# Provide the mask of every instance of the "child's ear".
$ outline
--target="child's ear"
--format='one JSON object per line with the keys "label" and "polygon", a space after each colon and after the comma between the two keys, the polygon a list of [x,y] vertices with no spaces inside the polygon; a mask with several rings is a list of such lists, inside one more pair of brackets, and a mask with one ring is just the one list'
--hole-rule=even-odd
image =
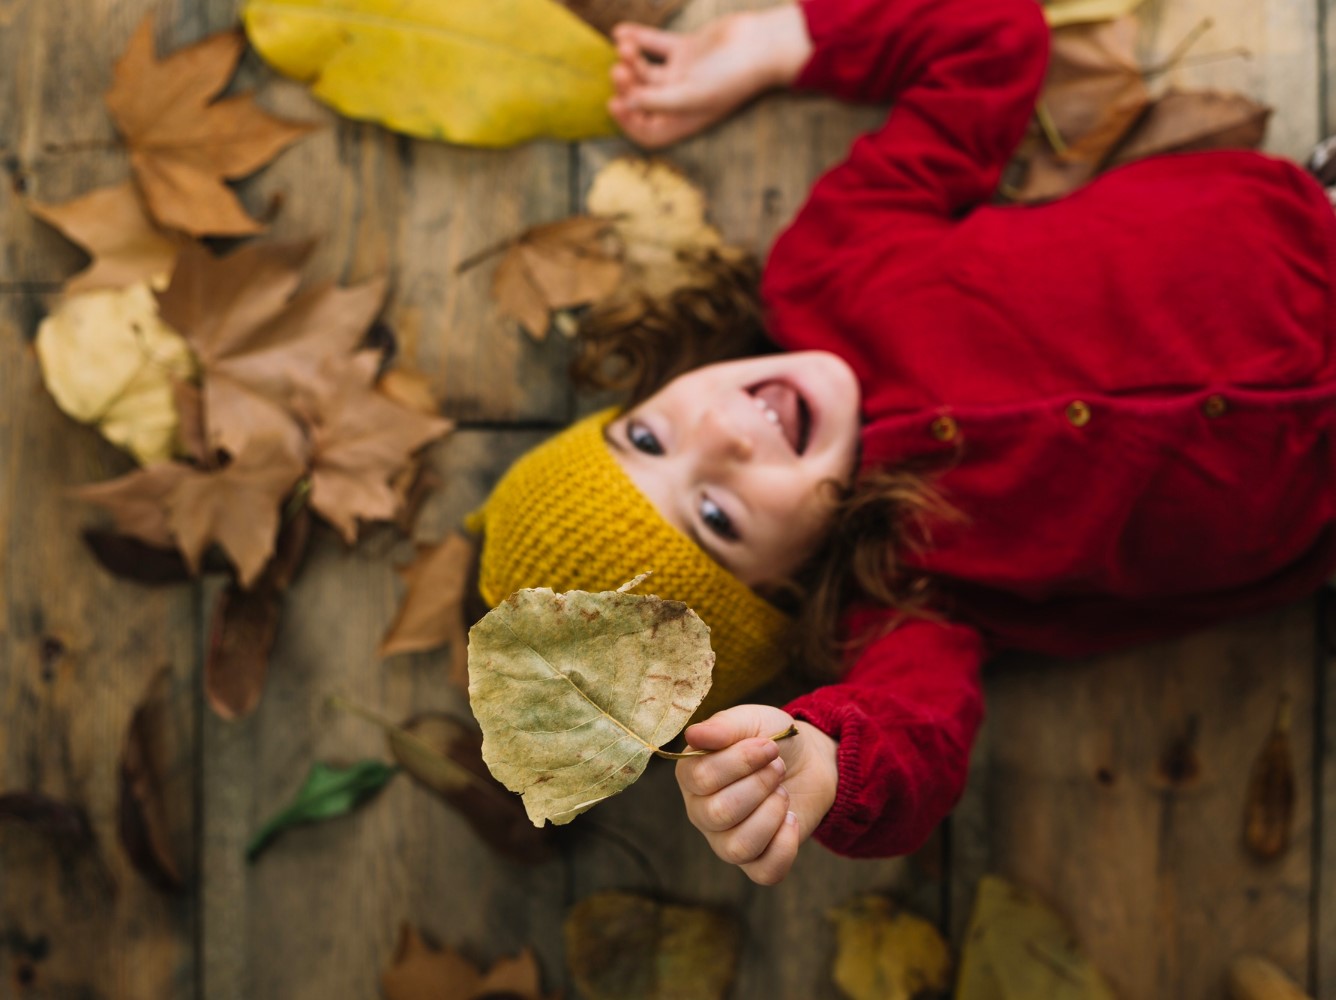
{"label": "child's ear", "polygon": [[468,569],[465,595],[461,608],[464,625],[466,630],[477,622],[491,610],[482,597],[480,590],[480,567],[482,550],[486,539],[481,535],[475,536],[464,533],[473,543],[471,559]]}

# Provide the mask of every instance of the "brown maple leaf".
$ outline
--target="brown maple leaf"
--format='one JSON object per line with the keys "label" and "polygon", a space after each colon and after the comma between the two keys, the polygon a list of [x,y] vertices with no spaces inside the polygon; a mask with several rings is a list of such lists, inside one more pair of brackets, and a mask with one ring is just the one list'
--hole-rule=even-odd
{"label": "brown maple leaf", "polygon": [[532,951],[526,948],[515,957],[500,960],[485,974],[464,957],[449,949],[437,950],[427,945],[413,928],[405,922],[402,926],[392,966],[382,974],[381,986],[386,1000],[479,1000],[487,996],[512,996],[520,1000],[543,1000],[538,968]]}
{"label": "brown maple leaf", "polygon": [[450,649],[449,681],[463,689],[468,687],[467,648],[467,624],[464,619],[464,606],[477,548],[476,543],[456,531],[438,545],[419,545],[415,561],[400,570],[407,587],[403,601],[378,650],[380,657],[435,648],[448,642]]}
{"label": "brown maple leaf", "polygon": [[28,203],[29,210],[87,251],[93,259],[90,265],[66,281],[63,291],[69,294],[105,289],[118,289],[146,279],[155,287],[164,287],[171,272],[178,248],[176,241],[155,226],[145,211],[141,197],[132,183],[127,182],[111,187],[98,189],[78,198],[58,204]]}
{"label": "brown maple leaf", "polygon": [[509,248],[494,272],[491,290],[502,314],[513,317],[537,340],[545,339],[550,311],[583,305],[603,298],[616,288],[623,275],[623,264],[606,248],[605,239],[612,228],[609,220],[579,216],[534,227],[521,234]]}
{"label": "brown maple leaf", "polygon": [[1156,102],[1110,159],[1109,167],[1168,152],[1183,152],[1227,148],[1256,148],[1263,142],[1272,108],[1239,94],[1204,91],[1170,90]]}
{"label": "brown maple leaf", "polygon": [[75,497],[102,507],[110,513],[119,532],[153,546],[168,548],[175,547],[175,539],[169,523],[167,498],[191,471],[188,466],[178,463],[157,463],[112,480],[80,487],[71,492]]}
{"label": "brown maple leaf", "polygon": [[251,439],[278,437],[294,457],[304,460],[307,450],[305,434],[292,413],[300,393],[322,392],[325,364],[351,354],[381,306],[386,283],[378,278],[347,289],[323,283],[297,294],[301,267],[310,245],[251,245],[223,258],[216,257],[196,243],[183,250],[169,287],[158,296],[162,320],[184,335],[196,354],[202,373],[204,421],[208,445],[237,455]]}
{"label": "brown maple leaf", "polygon": [[197,572],[203,553],[216,542],[230,558],[242,587],[247,589],[260,575],[274,550],[282,501],[305,471],[302,463],[294,459],[281,439],[261,438],[250,442],[230,463],[217,471],[201,472],[189,469],[167,498],[168,521],[179,548],[193,572]]}
{"label": "brown maple leaf", "polygon": [[326,364],[326,378],[303,407],[312,435],[311,507],[337,529],[349,544],[356,540],[358,520],[387,520],[394,517],[403,499],[391,483],[399,472],[409,465],[415,451],[453,430],[453,422],[418,412],[395,403],[375,389],[374,382],[380,356],[378,352],[366,351]]}
{"label": "brown maple leaf", "polygon": [[131,163],[152,215],[163,225],[195,235],[243,235],[261,231],[263,226],[247,214],[233,192],[222,182],[250,175],[281,151],[313,126],[280,120],[262,111],[248,94],[211,102],[230,80],[246,41],[236,30],[212,35],[159,61],[154,52],[152,15],[141,23],[115,67],[112,86],[105,95],[106,103],[130,151]]}

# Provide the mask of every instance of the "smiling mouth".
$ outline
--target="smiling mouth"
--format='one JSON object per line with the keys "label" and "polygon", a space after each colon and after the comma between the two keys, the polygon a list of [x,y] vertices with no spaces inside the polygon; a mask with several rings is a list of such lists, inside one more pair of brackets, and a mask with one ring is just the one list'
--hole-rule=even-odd
{"label": "smiling mouth", "polygon": [[797,455],[801,456],[808,446],[811,430],[811,415],[809,406],[801,394],[790,384],[775,380],[771,380],[752,386],[747,390],[767,421],[777,426],[787,442]]}

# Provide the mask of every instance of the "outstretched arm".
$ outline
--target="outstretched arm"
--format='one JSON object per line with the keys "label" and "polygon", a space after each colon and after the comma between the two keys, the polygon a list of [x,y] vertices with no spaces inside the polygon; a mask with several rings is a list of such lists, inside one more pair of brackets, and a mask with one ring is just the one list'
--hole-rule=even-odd
{"label": "outstretched arm", "polygon": [[609,102],[609,110],[626,135],[641,146],[655,148],[669,145],[711,126],[766,90],[791,84],[812,53],[804,18],[797,6],[789,5],[762,11],[726,15],[691,33],[672,33],[629,23],[618,25],[613,32],[619,59],[611,72],[616,94]]}

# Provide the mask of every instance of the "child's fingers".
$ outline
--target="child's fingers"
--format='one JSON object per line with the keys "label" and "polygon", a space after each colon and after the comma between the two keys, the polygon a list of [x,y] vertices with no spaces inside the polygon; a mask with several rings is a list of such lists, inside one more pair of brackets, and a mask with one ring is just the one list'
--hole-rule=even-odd
{"label": "child's fingers", "polygon": [[684,795],[708,796],[716,793],[737,781],[764,768],[779,757],[779,748],[772,739],[751,739],[703,756],[680,759],[676,766],[676,776]]}
{"label": "child's fingers", "polygon": [[772,735],[777,730],[765,728],[776,718],[788,718],[787,714],[769,707],[753,705],[739,705],[718,712],[708,719],[690,726],[685,730],[685,737],[692,747],[709,750],[718,750],[748,738]]}
{"label": "child's fingers", "polygon": [[620,48],[621,44],[629,44],[642,51],[661,59],[668,59],[681,44],[684,36],[676,33],[663,31],[646,26],[629,22],[623,22],[613,27],[612,37]]}
{"label": "child's fingers", "polygon": [[686,797],[685,801],[688,815],[692,823],[704,833],[719,833],[736,827],[755,811],[779,786],[785,771],[784,761],[777,758],[768,765],[728,785],[711,795]]}
{"label": "child's fingers", "polygon": [[633,108],[647,112],[672,112],[691,109],[698,101],[698,95],[693,92],[691,82],[671,83],[660,83],[650,78],[648,85],[642,86],[630,97]]}
{"label": "child's fingers", "polygon": [[790,801],[786,790],[781,786],[773,792],[743,821],[725,832],[706,835],[711,847],[720,858],[728,863],[742,866],[757,862],[765,853],[776,835],[782,828],[790,808]]}
{"label": "child's fingers", "polygon": [[796,815],[792,811],[788,811],[779,829],[774,835],[763,853],[752,862],[741,865],[742,870],[752,881],[762,885],[775,885],[788,874],[795,860],[800,843],[799,826]]}

